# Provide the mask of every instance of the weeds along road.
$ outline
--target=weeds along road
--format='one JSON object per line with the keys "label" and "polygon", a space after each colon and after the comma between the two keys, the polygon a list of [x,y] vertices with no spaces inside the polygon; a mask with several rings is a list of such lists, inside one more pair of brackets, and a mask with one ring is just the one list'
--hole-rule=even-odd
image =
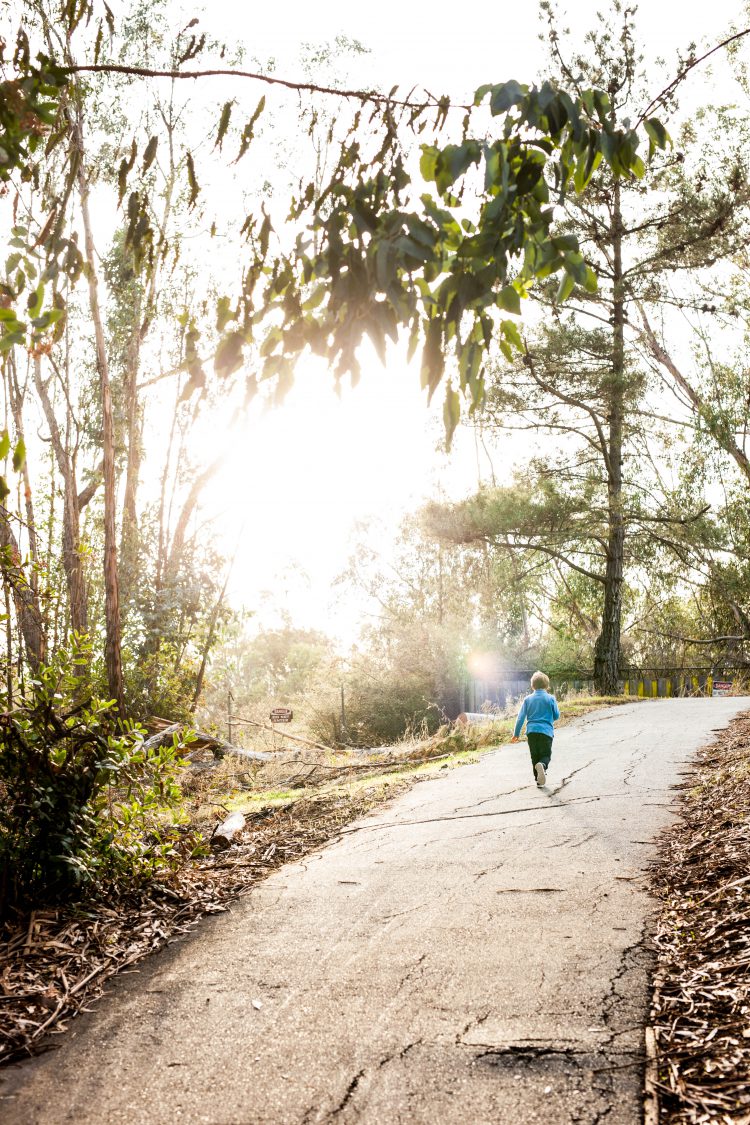
{"label": "weeds along road", "polygon": [[670,816],[671,786],[693,751],[750,704],[748,699],[674,699],[598,711],[558,731],[548,787],[536,790],[525,743],[506,747],[471,765],[422,784],[345,831],[342,839],[298,864],[281,869],[233,908],[119,982],[93,1013],[78,1020],[58,1050],[5,1072],[0,1089],[0,1118],[14,1125],[205,1122],[215,1125],[296,1125],[331,1122],[527,1125],[531,1122],[633,1125],[641,1121],[643,1032],[647,1003],[649,900],[641,871],[654,856],[653,837]]}

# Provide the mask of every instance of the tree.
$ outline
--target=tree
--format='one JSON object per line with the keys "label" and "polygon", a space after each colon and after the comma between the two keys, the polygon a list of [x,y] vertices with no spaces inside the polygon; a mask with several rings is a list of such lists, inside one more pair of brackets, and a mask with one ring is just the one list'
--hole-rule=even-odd
{"label": "tree", "polygon": [[[530,513],[526,494],[489,500],[479,522],[479,532],[502,547],[510,534],[518,550],[544,552],[601,589],[600,624],[593,654],[594,678],[603,694],[616,694],[620,678],[622,621],[627,569],[643,565],[644,541],[667,549],[683,559],[688,533],[704,535],[699,503],[682,512],[654,479],[653,413],[643,401],[649,390],[647,368],[640,355],[638,338],[627,330],[638,307],[674,300],[674,284],[681,270],[691,275],[734,252],[746,237],[750,179],[740,144],[712,175],[712,188],[689,209],[685,207],[684,154],[656,153],[643,180],[626,180],[603,168],[584,191],[567,197],[558,228],[583,247],[600,284],[591,293],[567,276],[557,288],[541,283],[531,294],[544,313],[543,326],[530,333],[523,358],[512,368],[495,367],[480,423],[485,431],[520,427],[536,442],[544,434],[546,455],[535,463],[539,494]],[[564,58],[567,45],[557,28],[553,7],[546,3],[552,61],[580,94],[580,82],[608,88],[611,127],[635,114],[646,99],[631,10],[616,7],[613,22],[600,24],[588,37],[589,51]],[[576,518],[567,524],[562,548],[555,505],[563,521],[572,503]],[[490,506],[499,522],[491,528]]]}
{"label": "tree", "polygon": [[[444,416],[449,435],[458,419],[462,391],[476,407],[484,399],[484,361],[494,339],[509,357],[522,344],[514,317],[533,282],[563,270],[565,292],[576,282],[592,291],[597,283],[573,236],[556,233],[554,204],[584,190],[601,165],[610,170],[615,183],[644,174],[640,131],[617,121],[610,94],[594,88],[569,93],[549,81],[536,89],[513,82],[481,88],[470,106],[454,107],[445,99],[405,99],[368,92],[336,90],[255,75],[255,79],[345,98],[357,106],[328,183],[313,182],[300,193],[291,215],[302,231],[294,249],[273,245],[269,215],[248,216],[244,226],[251,246],[236,299],[219,299],[214,370],[224,380],[241,367],[246,346],[260,347],[264,376],[286,383],[291,365],[307,346],[329,358],[338,376],[357,369],[356,348],[366,333],[384,354],[386,340],[407,329],[413,346],[423,348],[423,381],[431,396],[442,382],[446,388]],[[202,73],[190,67],[204,48],[206,38],[193,33],[165,70],[104,58],[110,49],[103,34],[96,34],[93,61],[75,62],[69,43],[83,31],[83,14],[67,14],[68,23],[59,42],[48,36],[46,57],[32,63],[28,41],[22,37],[14,64],[30,95],[44,89],[50,122],[55,107],[85,106],[82,74],[105,73],[133,76],[166,73],[178,81]],[[153,159],[155,136],[133,142],[116,175],[121,199],[128,199],[125,243],[147,292],[158,260],[159,231],[154,221],[150,185],[132,181],[138,166]],[[118,611],[114,504],[115,428],[109,405],[109,357],[100,339],[97,351],[104,421],[108,652],[111,684],[117,689]],[[55,201],[41,245],[53,279],[61,261],[73,281],[82,264],[60,222],[64,209]],[[60,292],[28,325],[13,310],[17,294],[11,291],[4,339],[10,345],[50,331],[60,304]],[[38,175],[38,145],[31,134],[15,148],[12,162],[24,176]],[[200,391],[204,381],[195,332],[182,360],[190,375],[187,390]],[[662,125],[647,116],[642,120],[651,154],[669,143]],[[199,169],[189,151],[184,165],[190,206],[200,194]],[[242,133],[239,159],[245,156],[264,105],[259,103]],[[425,129],[420,177],[412,174],[409,150]],[[227,132],[233,105],[223,105],[215,140],[220,149]],[[134,457],[130,457],[127,525],[131,524]],[[84,204],[84,170],[80,160],[73,179]],[[87,246],[92,310],[96,303],[91,254]],[[129,400],[131,424],[138,412],[134,395]],[[464,120],[459,128],[450,125],[458,108]],[[37,132],[46,126],[38,115]]]}

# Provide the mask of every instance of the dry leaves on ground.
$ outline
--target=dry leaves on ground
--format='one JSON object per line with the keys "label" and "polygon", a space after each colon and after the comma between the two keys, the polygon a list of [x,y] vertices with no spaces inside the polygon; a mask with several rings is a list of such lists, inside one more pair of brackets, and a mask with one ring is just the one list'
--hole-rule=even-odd
{"label": "dry leaves on ground", "polygon": [[741,716],[710,746],[701,751],[691,775],[683,788],[680,820],[664,835],[664,850],[654,875],[656,891],[663,903],[657,938],[659,960],[652,1012],[657,1044],[658,1085],[662,1125],[750,1125],[750,716]]}

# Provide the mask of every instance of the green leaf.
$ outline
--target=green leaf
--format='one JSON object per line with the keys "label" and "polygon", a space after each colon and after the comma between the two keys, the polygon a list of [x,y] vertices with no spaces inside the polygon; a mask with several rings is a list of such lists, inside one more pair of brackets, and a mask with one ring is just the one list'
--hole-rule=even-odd
{"label": "green leaf", "polygon": [[557,303],[563,303],[571,294],[575,286],[575,279],[571,274],[564,272],[560,280],[555,299]]}
{"label": "green leaf", "polygon": [[446,435],[447,444],[450,445],[452,437],[460,420],[460,397],[457,391],[449,385],[446,389],[446,394],[443,409],[443,417]]}
{"label": "green leaf", "polygon": [[661,122],[655,118],[650,118],[643,122],[644,128],[654,146],[660,149],[664,149],[671,144],[671,137]]}
{"label": "green leaf", "polygon": [[26,449],[24,439],[20,438],[17,443],[14,451],[12,460],[13,468],[16,472],[19,472],[23,466],[26,460]]}
{"label": "green leaf", "polygon": [[9,454],[11,445],[9,433],[8,433],[7,429],[2,431],[0,438],[0,460],[4,460]]}
{"label": "green leaf", "polygon": [[490,99],[490,105],[491,111],[494,116],[505,113],[513,106],[519,103],[528,92],[528,87],[522,87],[516,80],[511,80],[503,84],[493,86]]}
{"label": "green leaf", "polygon": [[[439,153],[437,158],[434,178],[439,191],[444,194],[466,171],[473,164],[478,162],[480,155],[479,145],[474,141],[468,141],[460,145],[446,145]],[[450,205],[456,205],[455,201]]]}
{"label": "green leaf", "polygon": [[588,268],[582,256],[579,252],[572,252],[565,255],[564,267],[567,273],[571,275],[576,283],[585,286],[587,278],[587,272]]}
{"label": "green leaf", "polygon": [[127,189],[127,183],[128,177],[134,165],[137,154],[137,145],[135,139],[133,139],[129,157],[123,158],[120,164],[118,172],[118,206],[121,204]]}
{"label": "green leaf", "polygon": [[158,146],[158,137],[153,135],[150,139],[145,150],[143,158],[142,171],[144,173],[149,169],[155,158]]}
{"label": "green leaf", "polygon": [[315,289],[307,300],[303,304],[304,311],[311,311],[318,307],[324,299],[329,288],[327,284],[321,284]]}
{"label": "green leaf", "polygon": [[425,342],[422,355],[421,380],[421,386],[428,390],[428,402],[431,401],[433,395],[443,376],[445,363],[442,347],[442,332],[440,323],[436,318],[427,322],[425,328]]}
{"label": "green leaf", "polygon": [[190,194],[188,203],[190,208],[194,207],[201,189],[196,177],[194,163],[192,155],[189,150],[186,155],[187,172],[190,189]]}
{"label": "green leaf", "polygon": [[31,323],[34,328],[39,331],[43,330],[59,322],[65,315],[65,310],[57,308],[46,310],[41,316],[33,319]]}
{"label": "green leaf", "polygon": [[4,354],[8,352],[17,344],[23,344],[25,337],[24,332],[19,330],[13,330],[0,338],[0,354]]}
{"label": "green leaf", "polygon": [[499,308],[520,315],[521,309],[520,297],[518,292],[513,285],[507,285],[497,295],[496,302]]}
{"label": "green leaf", "polygon": [[224,104],[221,112],[215,145],[220,150],[222,149],[223,141],[229,127],[232,109],[233,105],[233,101],[229,101]]}
{"label": "green leaf", "polygon": [[255,126],[265,107],[265,96],[262,96],[253,114],[243,130],[240,141],[240,148],[235,163],[239,162],[247,151],[254,137]]}
{"label": "green leaf", "polygon": [[227,324],[231,321],[237,319],[238,312],[232,309],[229,297],[225,296],[220,296],[217,301],[216,314],[216,328],[218,332],[223,332]]}
{"label": "green leaf", "polygon": [[420,171],[424,179],[428,182],[433,182],[435,178],[437,161],[438,161],[439,151],[437,147],[433,145],[429,146],[423,145],[421,149],[420,166]]}
{"label": "green leaf", "polygon": [[645,166],[643,161],[639,156],[635,155],[631,163],[630,168],[631,173],[638,179],[642,179],[645,174]]}
{"label": "green leaf", "polygon": [[29,295],[27,302],[28,315],[32,318],[39,317],[44,299],[44,285],[40,283]]}
{"label": "green leaf", "polygon": [[514,321],[505,319],[501,321],[500,328],[507,340],[519,351],[523,351],[523,343],[518,326]]}
{"label": "green leaf", "polygon": [[10,489],[4,476],[0,475],[0,503],[3,503],[10,493]]}
{"label": "green leaf", "polygon": [[219,344],[215,357],[214,366],[215,371],[220,377],[225,378],[240,368],[243,362],[243,346],[246,338],[242,332],[236,331],[224,337]]}

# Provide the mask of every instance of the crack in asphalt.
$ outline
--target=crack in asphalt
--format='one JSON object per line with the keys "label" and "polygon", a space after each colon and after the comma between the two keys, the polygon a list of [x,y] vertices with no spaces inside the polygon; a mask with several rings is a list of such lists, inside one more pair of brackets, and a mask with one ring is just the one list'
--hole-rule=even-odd
{"label": "crack in asphalt", "polygon": [[579,767],[563,778],[558,786],[551,790],[551,796],[554,796],[565,788],[574,777],[581,772],[594,764],[595,760],[592,760]]}
{"label": "crack in asphalt", "polygon": [[[633,753],[630,760],[623,773],[623,784],[629,787],[634,773],[637,767],[644,762],[651,751],[651,746],[645,746],[642,751]],[[646,732],[644,731],[638,731],[635,737],[639,738]]]}
{"label": "crack in asphalt", "polygon": [[646,923],[642,922],[636,939],[624,948],[621,952],[617,968],[610,981],[609,989],[603,999],[602,1012],[602,1021],[609,1033],[608,1044],[612,1045],[615,1038],[622,1033],[614,1030],[612,1023],[616,1009],[623,999],[623,995],[618,990],[618,986],[628,973],[633,971],[647,973],[650,953],[644,944],[645,937]]}
{"label": "crack in asphalt", "polygon": [[564,893],[565,889],[557,887],[536,887],[534,888],[501,888],[496,890],[496,894],[525,894],[548,893]]}
{"label": "crack in asphalt", "polygon": [[[454,844],[459,841],[470,840],[478,838],[488,834],[492,834],[497,838],[506,834],[506,833],[525,829],[535,827],[542,823],[541,819],[533,822],[525,822],[521,824],[515,824],[505,828],[491,827],[483,829],[479,831],[456,836],[451,836],[451,843]],[[433,840],[433,844],[437,841]]]}
{"label": "crack in asphalt", "polygon": [[527,790],[531,787],[530,783],[517,787],[510,790],[502,791],[491,796],[464,806],[459,806],[454,809],[455,812],[460,812],[468,808],[476,808],[486,804],[499,800],[503,797]]}
{"label": "crack in asphalt", "polygon": [[385,916],[379,920],[381,924],[389,922],[403,916],[425,908],[429,904],[425,903],[419,903],[400,911]]}
{"label": "crack in asphalt", "polygon": [[415,963],[411,965],[409,969],[401,979],[395,992],[397,996],[407,984],[415,973],[420,969],[427,957],[427,953],[422,953]]}
{"label": "crack in asphalt", "polygon": [[[460,820],[486,818],[512,815],[522,812],[538,812],[543,810],[563,809],[574,804],[597,802],[604,799],[622,799],[622,793],[609,793],[585,797],[572,798],[566,801],[551,802],[545,806],[525,806],[493,812],[470,814],[455,816],[441,816],[420,820],[390,822],[370,825],[364,824],[345,829],[341,833],[339,838],[365,831],[377,831],[387,829],[409,827]],[[559,792],[559,788],[549,795],[553,796]]]}
{"label": "crack in asphalt", "polygon": [[[409,1052],[422,1043],[422,1038],[410,1042],[400,1049],[385,1055],[374,1065],[369,1067],[364,1067],[357,1072],[350,1081],[340,1102],[326,1113],[324,1121],[333,1121],[345,1110],[347,1106],[358,1093],[360,1085],[365,1078],[376,1074],[393,1061],[401,1061]],[[311,1107],[306,1113],[302,1123],[312,1121],[310,1114],[316,1111],[318,1107]]]}
{"label": "crack in asphalt", "polygon": [[465,1037],[472,1028],[482,1026],[492,1013],[492,1009],[488,1008],[484,1013],[477,1017],[473,1017],[464,1027],[461,1031],[456,1033],[455,1042],[456,1046],[471,1046],[464,1043],[463,1041]]}

